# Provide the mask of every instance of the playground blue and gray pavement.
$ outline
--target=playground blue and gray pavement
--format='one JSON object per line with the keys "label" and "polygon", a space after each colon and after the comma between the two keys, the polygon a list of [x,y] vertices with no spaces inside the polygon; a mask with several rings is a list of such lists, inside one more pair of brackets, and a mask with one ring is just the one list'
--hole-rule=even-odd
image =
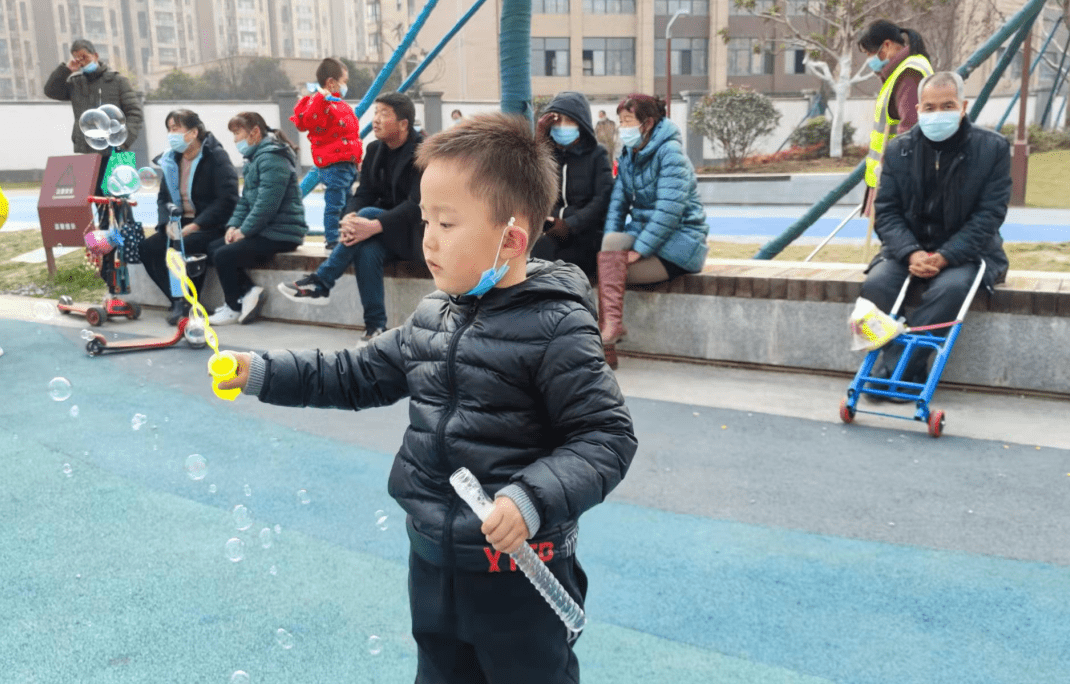
{"label": "playground blue and gray pavement", "polygon": [[[849,427],[838,422],[837,409],[847,378],[624,358],[618,376],[635,421],[640,447],[627,478],[604,503],[582,516],[578,557],[590,576],[588,626],[577,643],[584,683],[593,684],[708,682],[738,684],[888,683],[1063,683],[1070,676],[1070,402],[1049,398],[940,389],[933,404],[949,412],[945,436],[934,441],[921,424],[862,415]],[[269,407],[243,396],[232,404],[213,397],[205,370],[209,351],[187,347],[90,358],[79,335],[85,321],[71,317],[36,318],[33,299],[0,295],[0,378],[7,393],[0,405],[0,681],[17,683],[226,682],[240,669],[255,682],[412,682],[416,670],[406,591],[407,544],[400,510],[386,493],[386,475],[407,420],[406,403],[361,413]],[[224,349],[341,348],[358,344],[356,331],[263,322],[219,329]],[[146,311],[141,320],[108,322],[101,330],[111,339],[164,334],[162,311]],[[70,397],[56,402],[48,391],[53,377],[70,380]],[[206,468],[187,470],[191,454],[202,454]],[[232,509],[245,505],[252,519],[237,522]]]}

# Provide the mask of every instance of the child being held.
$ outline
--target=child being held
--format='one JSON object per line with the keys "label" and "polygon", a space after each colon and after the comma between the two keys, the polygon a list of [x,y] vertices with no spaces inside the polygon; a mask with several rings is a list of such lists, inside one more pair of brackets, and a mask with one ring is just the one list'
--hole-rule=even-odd
{"label": "child being held", "polygon": [[[568,592],[582,607],[588,580],[576,558],[578,518],[605,498],[625,475],[637,448],[632,422],[614,375],[605,363],[591,286],[578,266],[527,259],[557,194],[557,174],[550,149],[535,142],[528,123],[518,116],[478,115],[426,140],[417,150],[416,164],[422,170],[421,207],[426,226],[422,247],[438,290],[424,298],[407,322],[361,347],[338,352],[278,351],[262,355],[238,354],[238,377],[223,384],[277,405],[362,409],[410,398],[410,421],[389,476],[388,490],[406,512],[410,546],[410,600],[413,635],[418,647],[417,682],[561,683],[579,681],[579,666],[567,628],[506,555],[529,542]],[[494,511],[483,524],[450,486],[449,475],[462,466],[471,470],[494,500]]]}
{"label": "child being held", "polygon": [[325,186],[324,228],[326,248],[331,251],[339,240],[339,221],[355,179],[362,156],[359,122],[352,108],[343,99],[347,93],[348,70],[340,60],[326,57],[318,66],[316,74],[318,86],[313,94],[302,97],[297,103],[291,120],[299,131],[307,132],[311,144],[313,161],[318,170],[319,179]]}

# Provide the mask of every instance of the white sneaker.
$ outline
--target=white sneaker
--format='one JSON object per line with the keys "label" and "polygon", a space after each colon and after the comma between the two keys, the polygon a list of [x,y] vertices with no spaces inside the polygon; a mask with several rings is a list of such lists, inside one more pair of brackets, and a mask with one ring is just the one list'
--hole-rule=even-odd
{"label": "white sneaker", "polygon": [[224,304],[216,310],[208,319],[209,324],[214,326],[233,324],[239,322],[240,313],[231,310],[227,304]]}
{"label": "white sneaker", "polygon": [[241,301],[241,309],[238,320],[239,324],[245,324],[251,322],[257,318],[265,302],[264,293],[264,288],[259,286],[254,285],[243,297]]}

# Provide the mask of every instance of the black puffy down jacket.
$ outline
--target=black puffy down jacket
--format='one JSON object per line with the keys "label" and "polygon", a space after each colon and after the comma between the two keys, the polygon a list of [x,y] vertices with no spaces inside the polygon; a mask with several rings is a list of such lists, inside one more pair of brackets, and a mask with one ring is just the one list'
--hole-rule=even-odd
{"label": "black puffy down jacket", "polygon": [[489,550],[477,517],[453,491],[448,478],[458,467],[469,467],[491,496],[509,483],[521,486],[534,504],[542,523],[534,539],[544,559],[574,552],[577,521],[582,513],[602,501],[624,477],[637,447],[631,419],[615,377],[604,359],[590,285],[578,267],[535,260],[528,264],[528,279],[516,286],[492,290],[482,297],[451,297],[439,291],[425,297],[405,324],[382,335],[365,347],[331,353],[282,351],[265,354],[266,375],[258,396],[263,401],[277,405],[361,409],[386,405],[410,396],[410,421],[389,476],[389,492],[408,514],[409,535],[415,551],[435,564],[487,571]]}

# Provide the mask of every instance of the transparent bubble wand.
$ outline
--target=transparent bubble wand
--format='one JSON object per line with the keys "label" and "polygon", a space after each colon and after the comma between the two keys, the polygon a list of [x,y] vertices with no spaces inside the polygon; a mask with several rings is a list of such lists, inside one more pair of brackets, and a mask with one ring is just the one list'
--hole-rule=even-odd
{"label": "transparent bubble wand", "polygon": [[[586,626],[586,618],[583,610],[566,591],[557,579],[528,544],[524,543],[510,556],[563,622],[572,634],[577,634]],[[485,521],[494,508],[494,504],[487,495],[476,477],[466,468],[462,467],[451,475],[450,482],[458,494],[472,509],[481,521]]]}

